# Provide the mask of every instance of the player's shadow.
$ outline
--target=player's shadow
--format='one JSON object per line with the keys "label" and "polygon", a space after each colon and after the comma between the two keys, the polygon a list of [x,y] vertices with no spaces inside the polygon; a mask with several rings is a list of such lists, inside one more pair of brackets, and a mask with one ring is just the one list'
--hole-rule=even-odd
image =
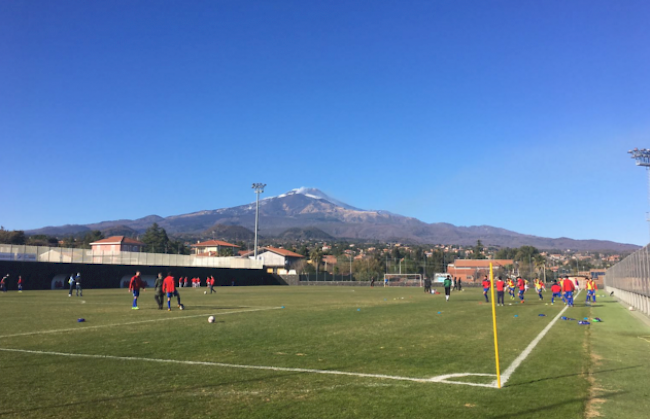
{"label": "player's shadow", "polygon": [[190,306],[186,306],[185,308],[186,312],[188,310],[225,310],[248,309],[252,307],[240,306],[231,307],[215,306],[198,306],[192,305]]}
{"label": "player's shadow", "polygon": [[590,401],[596,399],[602,400],[614,397],[628,393],[626,390],[614,393],[606,394],[595,397],[574,398],[545,406],[534,407],[526,410],[489,417],[492,419],[521,418],[526,417],[530,414],[537,414],[545,410],[549,410],[557,408],[561,406],[578,402],[585,404]]}
{"label": "player's shadow", "polygon": [[[512,384],[507,384],[506,387],[513,387],[527,385],[547,381],[585,375],[582,373],[576,373],[570,374],[560,375],[552,377],[548,377],[529,381]],[[607,373],[624,370],[633,369],[638,368],[643,366],[641,365],[634,365],[636,366],[631,366],[612,369],[595,371],[591,373],[593,375]]]}

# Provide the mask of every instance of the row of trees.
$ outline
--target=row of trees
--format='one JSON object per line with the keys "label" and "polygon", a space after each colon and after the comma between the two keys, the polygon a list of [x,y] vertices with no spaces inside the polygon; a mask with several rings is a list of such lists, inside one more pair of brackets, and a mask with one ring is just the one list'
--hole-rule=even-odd
{"label": "row of trees", "polygon": [[[355,280],[369,280],[374,277],[379,278],[383,277],[384,273],[422,274],[427,277],[432,277],[434,273],[446,272],[448,265],[458,258],[486,259],[482,252],[483,246],[479,240],[470,255],[466,255],[462,250],[457,249],[445,252],[441,249],[435,249],[428,256],[424,247],[414,247],[407,251],[398,247],[394,247],[387,253],[380,250],[367,251],[362,258],[355,259],[352,253],[347,254],[342,251],[323,252],[321,246],[316,246],[310,249],[303,245],[294,251],[303,255],[307,259],[295,267],[298,272],[309,274],[326,271],[331,274],[346,276],[351,273]],[[498,250],[494,256],[495,259],[512,259],[514,264],[503,267],[499,274],[516,274],[529,278],[538,277],[542,278],[546,269],[550,268],[546,259],[537,248],[530,246],[524,246],[517,248],[505,248]],[[581,271],[589,269],[591,264],[584,261],[577,262],[575,267],[570,263],[561,269],[560,273],[569,273],[576,269]],[[336,263],[332,265],[328,265],[322,261],[325,255],[335,255]],[[555,275],[549,271],[546,278],[551,278]]]}
{"label": "row of trees", "polygon": [[317,246],[310,249],[302,245],[296,252],[307,258],[295,267],[298,272],[309,274],[326,271],[334,275],[351,275],[357,280],[369,280],[373,278],[382,278],[385,273],[421,274],[428,277],[432,277],[434,273],[445,272],[448,265],[460,256],[459,251],[445,252],[441,249],[435,249],[428,257],[424,247],[416,247],[407,252],[395,246],[388,254],[378,249],[365,252],[362,258],[355,259],[352,253],[347,254],[342,252],[337,254],[327,253],[336,257],[336,263],[329,266],[322,260],[326,254],[322,250],[322,246]]}

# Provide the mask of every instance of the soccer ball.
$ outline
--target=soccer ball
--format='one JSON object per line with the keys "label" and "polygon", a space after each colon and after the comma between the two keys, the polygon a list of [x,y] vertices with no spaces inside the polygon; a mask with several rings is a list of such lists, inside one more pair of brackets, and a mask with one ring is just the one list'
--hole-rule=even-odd
{"label": "soccer ball", "polygon": [[184,310],[184,305],[181,304],[179,308],[180,310]]}
{"label": "soccer ball", "polygon": [[633,311],[634,309],[631,305],[629,308],[629,311]]}
{"label": "soccer ball", "polygon": [[209,316],[208,318],[208,322],[210,323],[214,323],[215,319],[215,317],[213,316]]}
{"label": "soccer ball", "polygon": [[204,294],[207,294],[207,291],[204,291]]}

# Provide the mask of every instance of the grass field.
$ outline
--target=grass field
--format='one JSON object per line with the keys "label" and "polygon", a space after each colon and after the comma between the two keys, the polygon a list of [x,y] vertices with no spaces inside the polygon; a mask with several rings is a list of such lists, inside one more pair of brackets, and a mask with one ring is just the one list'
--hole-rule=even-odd
{"label": "grass field", "polygon": [[[126,290],[86,290],[83,298],[67,297],[67,291],[41,291],[11,292],[0,296],[0,416],[4,418],[204,418],[582,418],[597,414],[613,418],[642,418],[648,410],[650,329],[608,296],[592,308],[584,306],[582,293],[575,308],[568,309],[564,314],[577,319],[600,316],[605,322],[580,327],[576,321],[557,320],[500,389],[493,387],[495,369],[491,311],[477,288],[454,293],[447,304],[442,296],[425,295],[420,289],[327,287],[219,287],[216,295],[203,295],[204,289],[179,289],[187,310],[159,311],[149,290],[140,297],[140,311],[131,310],[131,298]],[[501,370],[505,371],[564,308],[564,304],[545,305],[529,290],[527,304],[498,307],[497,315]],[[466,373],[479,375],[457,376],[444,380],[444,375]],[[217,318],[213,325],[206,321],[211,313]]]}

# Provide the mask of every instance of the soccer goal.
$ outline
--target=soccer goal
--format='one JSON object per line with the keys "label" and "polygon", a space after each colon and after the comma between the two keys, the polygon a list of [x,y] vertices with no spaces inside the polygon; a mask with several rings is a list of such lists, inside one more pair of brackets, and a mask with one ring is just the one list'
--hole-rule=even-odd
{"label": "soccer goal", "polygon": [[384,287],[403,286],[410,286],[421,287],[423,286],[422,275],[420,274],[384,274]]}

